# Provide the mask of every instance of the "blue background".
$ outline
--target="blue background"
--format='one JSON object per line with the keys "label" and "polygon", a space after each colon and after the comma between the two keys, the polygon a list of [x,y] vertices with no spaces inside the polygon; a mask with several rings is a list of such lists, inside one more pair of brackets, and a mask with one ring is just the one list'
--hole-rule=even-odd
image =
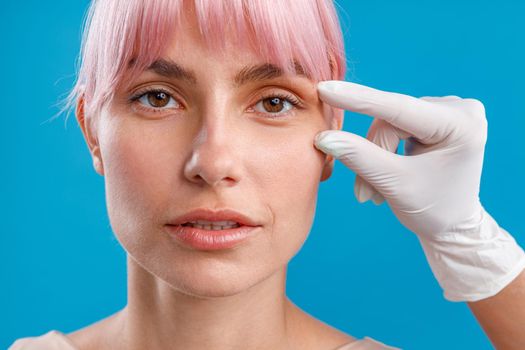
{"label": "blue background", "polygon": [[[38,335],[55,328],[67,333],[99,320],[121,309],[126,303],[125,253],[111,233],[105,205],[103,178],[95,173],[87,148],[73,114],[65,127],[64,117],[45,123],[58,109],[55,105],[73,84],[76,58],[80,45],[80,29],[87,1],[30,1],[21,6],[3,0],[0,12],[0,31],[3,35],[0,54],[2,110],[1,233],[0,348],[6,348],[15,338]],[[376,88],[418,96],[456,95],[477,98],[485,104],[489,126],[480,196],[484,208],[525,247],[525,225],[521,211],[524,196],[525,124],[525,67],[525,50],[523,45],[525,1],[393,1],[355,0],[339,2],[350,68],[347,79]],[[289,266],[288,295],[301,307],[316,317],[356,337],[370,336],[386,343],[406,349],[491,349],[491,345],[465,303],[447,302],[428,265],[415,235],[401,225],[385,203],[377,208],[371,201],[360,205],[353,195],[354,173],[337,161],[332,179],[321,184],[316,219],[308,240]],[[343,129],[365,136],[372,118],[347,112]],[[343,240],[343,244],[332,245],[333,236]]]}

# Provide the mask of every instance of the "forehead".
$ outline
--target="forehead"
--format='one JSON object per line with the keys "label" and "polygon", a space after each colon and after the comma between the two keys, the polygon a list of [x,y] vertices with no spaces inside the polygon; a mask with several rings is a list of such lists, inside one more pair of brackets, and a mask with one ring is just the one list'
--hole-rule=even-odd
{"label": "forehead", "polygon": [[[228,21],[223,22],[227,24],[222,29],[222,35],[219,42],[206,40],[210,37],[203,32],[202,24],[196,16],[192,7],[188,7],[179,13],[176,26],[166,33],[162,40],[158,37],[143,37],[146,41],[141,42],[140,46],[145,48],[159,45],[160,49],[146,59],[140,52],[136,63],[133,54],[129,59],[126,74],[128,82],[122,81],[124,88],[129,88],[130,80],[141,77],[145,79],[160,77],[172,80],[183,81],[191,85],[204,84],[213,81],[221,80],[230,84],[235,88],[255,82],[278,80],[293,85],[313,86],[315,79],[311,75],[310,62],[304,62],[304,57],[295,55],[285,49],[291,49],[290,43],[286,40],[270,41],[274,44],[265,44],[257,40],[246,40],[247,36],[239,32],[239,27]],[[281,55],[268,55],[268,52],[281,52]]]}
{"label": "forehead", "polygon": [[[301,77],[310,78],[297,60],[291,59],[288,63],[288,67],[282,67],[276,63],[261,60],[261,56],[254,46],[239,42],[237,34],[232,26],[226,27],[220,49],[210,46],[205,40],[196,19],[191,10],[187,10],[182,17],[176,33],[172,37],[159,58],[149,65],[146,69],[167,77],[174,76],[178,78],[183,78],[189,82],[195,83],[197,79],[194,72],[206,67],[207,64],[213,63],[215,67],[222,66],[226,69],[233,70],[237,72],[231,79],[237,85],[242,85],[246,82],[277,77],[292,73]],[[191,70],[182,66],[191,66],[196,67]]]}
{"label": "forehead", "polygon": [[[200,81],[217,73],[217,71],[225,73],[234,87],[239,87],[250,83],[282,78],[290,80],[312,80],[297,60],[291,59],[287,70],[275,63],[261,61],[259,53],[245,45],[239,45],[231,28],[225,32],[224,45],[221,50],[214,49],[207,44],[199,30],[195,18],[187,14],[179,24],[177,32],[172,36],[162,52],[161,56],[144,68],[145,72],[173,80],[179,80],[192,85],[197,85]],[[133,58],[128,63],[129,69],[135,63]]]}
{"label": "forehead", "polygon": [[233,59],[238,62],[241,61],[253,61],[257,59],[257,54],[254,47],[250,49],[251,45],[238,41],[238,34],[235,29],[230,23],[223,28],[223,33],[220,44],[211,45],[205,34],[201,32],[201,26],[194,12],[193,7],[190,6],[180,13],[179,21],[177,23],[176,28],[170,36],[169,34],[169,40],[162,45],[164,49],[161,56],[166,58],[177,57],[176,61],[191,61],[197,63],[207,57],[214,57],[218,60]]}

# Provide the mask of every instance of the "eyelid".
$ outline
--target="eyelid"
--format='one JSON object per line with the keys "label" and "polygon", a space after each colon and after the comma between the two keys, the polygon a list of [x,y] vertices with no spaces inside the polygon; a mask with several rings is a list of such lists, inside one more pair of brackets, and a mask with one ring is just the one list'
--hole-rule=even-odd
{"label": "eyelid", "polygon": [[[302,101],[297,97],[293,94],[288,92],[267,92],[258,98],[255,104],[252,104],[249,110],[254,113],[262,115],[269,119],[284,119],[295,112],[296,109],[303,109],[304,105]],[[276,97],[284,100],[291,104],[292,108],[284,113],[278,112],[279,113],[263,112],[255,111],[254,107],[266,99],[270,98],[272,97]]]}
{"label": "eyelid", "polygon": [[168,89],[164,87],[149,86],[139,89],[131,95],[128,99],[131,103],[131,101],[135,101],[142,97],[143,96],[148,93],[157,92],[163,92],[169,95],[170,97],[175,98],[176,93],[175,93],[169,89]]}
{"label": "eyelid", "polygon": [[[280,86],[266,86],[266,90],[262,92],[257,92],[256,102],[250,104],[250,107],[248,108],[248,112],[257,114],[263,116],[263,118],[270,119],[278,120],[280,119],[284,120],[294,115],[294,114],[298,109],[300,110],[306,108],[306,105],[304,101],[294,93],[289,91],[289,90]],[[287,111],[274,113],[268,112],[261,112],[256,110],[255,107],[260,103],[266,99],[270,98],[275,97],[282,99],[286,101],[293,106]]]}
{"label": "eyelid", "polygon": [[276,93],[278,94],[283,93],[287,95],[289,95],[294,98],[298,101],[301,107],[305,107],[306,106],[306,102],[303,98],[301,93],[293,91],[288,86],[287,88],[286,84],[280,85],[270,84],[272,85],[263,86],[261,90],[264,89],[264,90],[265,91],[260,94],[263,95],[267,93],[269,94]]}
{"label": "eyelid", "polygon": [[257,102],[261,100],[262,99],[274,96],[282,96],[294,101],[298,106],[303,107],[305,106],[305,102],[296,94],[292,93],[285,89],[283,90],[282,88],[277,91],[273,90],[272,90],[268,92],[263,92],[259,98]]}
{"label": "eyelid", "polygon": [[162,113],[173,110],[173,108],[155,107],[150,107],[140,103],[140,99],[144,96],[150,93],[157,92],[162,92],[166,94],[178,104],[182,106],[184,105],[180,100],[175,93],[163,87],[149,86],[138,90],[131,95],[128,99],[128,103],[132,105],[136,104],[140,105],[137,108],[141,109],[148,113]]}

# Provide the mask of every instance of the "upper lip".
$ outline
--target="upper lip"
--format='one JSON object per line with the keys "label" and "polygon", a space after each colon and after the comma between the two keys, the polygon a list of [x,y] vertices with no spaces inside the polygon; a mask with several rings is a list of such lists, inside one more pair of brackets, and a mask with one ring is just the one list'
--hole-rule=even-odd
{"label": "upper lip", "polygon": [[235,221],[241,225],[250,226],[260,226],[257,222],[246,215],[236,211],[229,209],[214,210],[205,208],[197,208],[199,209],[192,210],[186,213],[175,218],[168,223],[170,225],[181,225],[188,222],[193,221],[201,220],[210,221]]}

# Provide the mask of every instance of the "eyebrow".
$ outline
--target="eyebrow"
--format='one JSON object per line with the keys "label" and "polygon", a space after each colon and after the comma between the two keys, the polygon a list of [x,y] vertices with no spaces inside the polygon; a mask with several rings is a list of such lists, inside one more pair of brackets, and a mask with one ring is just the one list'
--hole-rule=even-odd
{"label": "eyebrow", "polygon": [[[279,67],[273,64],[267,63],[257,65],[247,66],[241,69],[235,76],[233,80],[236,85],[239,86],[243,85],[249,82],[255,82],[273,79],[283,76],[284,74],[283,70]],[[296,75],[299,76],[307,77],[303,68],[296,60],[292,62],[296,71]]]}
{"label": "eyebrow", "polygon": [[[233,81],[237,87],[251,82],[257,82],[274,79],[284,75],[283,69],[271,63],[265,63],[263,64],[253,65],[244,67],[234,76]],[[145,71],[152,71],[159,75],[172,79],[182,80],[194,85],[197,83],[196,74],[191,70],[183,67],[177,63],[168,59],[161,58],[154,61]],[[291,62],[294,66],[296,72],[296,76],[308,77],[303,68],[295,59]],[[134,62],[133,58],[129,63],[131,66]]]}
{"label": "eyebrow", "polygon": [[170,60],[166,59],[158,59],[151,64],[145,71],[152,71],[159,75],[169,78],[174,79],[187,81],[187,82],[195,85],[197,81],[195,73],[192,71],[184,68],[180,65]]}

